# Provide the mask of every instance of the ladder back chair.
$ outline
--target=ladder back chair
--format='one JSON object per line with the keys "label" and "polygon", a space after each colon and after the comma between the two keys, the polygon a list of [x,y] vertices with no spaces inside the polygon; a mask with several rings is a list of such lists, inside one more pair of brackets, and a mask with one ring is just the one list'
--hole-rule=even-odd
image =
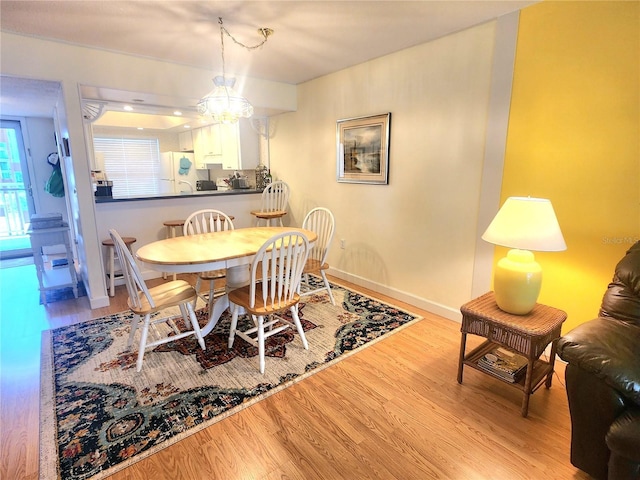
{"label": "ladder back chair", "polygon": [[261,207],[259,211],[250,211],[256,218],[256,226],[259,226],[261,221],[265,221],[265,226],[271,226],[271,223],[277,221],[281,227],[283,226],[282,217],[286,215],[290,191],[289,185],[283,181],[275,181],[267,186],[262,192],[261,203]]}
{"label": "ladder back chair", "polygon": [[[202,209],[191,214],[185,221],[183,227],[183,236],[229,230],[234,230],[233,218],[221,211],[213,209]],[[226,270],[223,269],[199,273],[196,282],[195,289],[199,297],[211,308],[214,297],[224,294],[225,288],[215,289],[215,281],[226,278]],[[209,295],[208,300],[200,294],[200,289],[202,281],[209,282]],[[193,308],[195,309],[197,300],[194,300]]]}
{"label": "ladder back chair", "polygon": [[[259,250],[252,262],[250,285],[229,291],[229,300],[232,307],[232,318],[228,346],[232,349],[236,334],[249,343],[257,346],[259,354],[259,371],[264,374],[265,366],[265,341],[270,337],[288,328],[295,326],[305,349],[309,347],[298,314],[298,305],[300,297],[298,292],[303,270],[309,251],[309,241],[301,232],[286,232],[274,236],[267,240]],[[253,320],[254,327],[243,331],[237,330],[240,308],[244,308]],[[273,314],[291,311],[293,323]]]}
{"label": "ladder back chair", "polygon": [[[191,303],[197,298],[195,290],[189,283],[183,280],[171,281],[151,288],[147,287],[133,256],[116,230],[112,229],[109,232],[119,257],[122,261],[122,271],[129,297],[128,305],[134,316],[128,341],[128,347],[131,348],[137,329],[141,330],[136,368],[139,373],[141,369],[146,349],[177,340],[191,335],[195,336],[201,348],[205,351],[205,343],[200,331],[200,328]],[[182,332],[178,329],[173,321],[174,315],[169,316],[161,315],[157,318],[151,319],[152,314],[168,308],[178,306],[187,330]],[[173,331],[174,335],[168,337],[167,332],[159,332],[155,326],[160,323],[166,323]],[[152,341],[148,340],[150,334],[156,338]]]}
{"label": "ladder back chair", "polygon": [[[333,214],[329,209],[322,207],[318,207],[311,210],[306,216],[303,221],[302,228],[313,231],[317,234],[318,238],[310,251],[303,273],[303,283],[309,288],[300,296],[305,296],[317,293],[323,290],[327,290],[331,303],[335,306],[335,301],[328,281],[325,272],[329,268],[329,264],[326,261],[329,249],[333,239],[335,228],[335,220]],[[321,275],[324,286],[310,291],[309,274]]]}

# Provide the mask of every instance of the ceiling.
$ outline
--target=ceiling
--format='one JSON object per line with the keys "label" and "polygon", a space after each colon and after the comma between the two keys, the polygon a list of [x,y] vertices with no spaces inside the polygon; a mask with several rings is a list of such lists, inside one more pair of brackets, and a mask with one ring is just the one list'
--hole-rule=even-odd
{"label": "ceiling", "polygon": [[[275,31],[264,46],[250,51],[235,44],[229,37],[225,37],[225,60],[227,74],[297,84],[477,25],[535,3],[538,0],[350,1],[237,1],[191,1],[183,0],[161,1],[25,1],[1,0],[0,5],[0,29],[9,32],[208,69],[215,75],[221,72],[219,16],[223,18],[225,28],[239,41],[248,46],[257,44],[261,39],[257,28],[268,27]],[[6,115],[37,115],[36,109],[52,109],[45,103],[58,94],[55,84],[2,77],[0,85],[2,100],[0,107]],[[24,112],[25,105],[31,105],[32,112]]]}

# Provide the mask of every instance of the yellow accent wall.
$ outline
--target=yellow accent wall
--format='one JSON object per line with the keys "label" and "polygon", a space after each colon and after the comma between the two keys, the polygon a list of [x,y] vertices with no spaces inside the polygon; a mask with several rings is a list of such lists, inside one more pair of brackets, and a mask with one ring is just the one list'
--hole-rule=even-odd
{"label": "yellow accent wall", "polygon": [[[636,1],[570,2],[546,1],[526,8],[521,12],[517,46],[512,97],[501,198],[501,205],[508,196],[531,196],[551,199],[568,247],[565,252],[535,254],[543,269],[543,283],[539,302],[565,310],[569,314],[563,332],[597,316],[603,293],[612,277],[615,265],[631,245],[640,238],[640,3]],[[496,248],[496,260],[505,255],[506,249]]]}

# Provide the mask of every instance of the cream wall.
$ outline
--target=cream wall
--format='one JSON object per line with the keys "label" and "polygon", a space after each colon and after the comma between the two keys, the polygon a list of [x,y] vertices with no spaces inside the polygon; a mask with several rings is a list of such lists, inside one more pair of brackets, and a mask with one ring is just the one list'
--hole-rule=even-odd
{"label": "cream wall", "polygon": [[[496,110],[491,110],[493,75],[506,75],[509,87],[512,71],[494,66],[494,57],[498,22],[492,22],[353,67],[298,86],[298,111],[272,118],[271,165],[273,175],[291,185],[289,225],[299,225],[307,211],[316,206],[324,206],[333,210],[337,225],[335,240],[329,256],[331,273],[384,293],[388,293],[451,318],[459,318],[459,306],[472,297],[481,196],[493,196],[492,208],[497,208],[499,181],[482,191],[485,164],[501,166],[501,159],[484,162],[488,131],[492,131],[499,155],[506,135],[506,123],[492,130]],[[336,123],[338,119],[385,113],[392,113],[390,152],[389,185],[338,184],[336,180]],[[512,48],[515,38],[513,29],[497,43],[497,48]],[[491,264],[481,277],[487,289]],[[508,111],[508,91],[505,106],[498,111]],[[345,249],[340,248],[340,239],[345,239]]]}

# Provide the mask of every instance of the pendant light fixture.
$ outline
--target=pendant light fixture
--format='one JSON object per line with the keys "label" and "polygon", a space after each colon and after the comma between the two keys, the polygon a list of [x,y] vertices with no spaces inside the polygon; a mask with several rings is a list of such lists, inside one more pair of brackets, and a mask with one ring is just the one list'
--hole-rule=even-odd
{"label": "pendant light fixture", "polygon": [[222,18],[219,18],[221,45],[222,69],[222,76],[216,76],[213,80],[215,88],[198,102],[197,109],[200,114],[210,117],[216,122],[228,124],[237,122],[239,118],[250,118],[253,114],[253,108],[249,101],[240,94],[233,88],[235,84],[235,78],[226,78],[224,35],[228,35],[235,43],[249,50],[253,50],[262,46],[273,32],[271,28],[259,28],[258,33],[264,38],[261,42],[253,46],[247,46],[235,39],[227,30],[224,26]]}

